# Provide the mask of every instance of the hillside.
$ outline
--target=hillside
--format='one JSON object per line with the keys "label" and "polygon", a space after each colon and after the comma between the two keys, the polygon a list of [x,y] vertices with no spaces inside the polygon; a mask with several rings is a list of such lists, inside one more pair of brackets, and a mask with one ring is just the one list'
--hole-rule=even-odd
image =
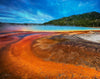
{"label": "hillside", "polygon": [[96,12],[89,12],[91,13],[86,13],[78,15],[73,15],[69,17],[65,17],[57,20],[53,20],[45,23],[44,24],[48,25],[46,24],[53,25],[73,25],[80,26],[93,27],[100,27],[100,13]]}

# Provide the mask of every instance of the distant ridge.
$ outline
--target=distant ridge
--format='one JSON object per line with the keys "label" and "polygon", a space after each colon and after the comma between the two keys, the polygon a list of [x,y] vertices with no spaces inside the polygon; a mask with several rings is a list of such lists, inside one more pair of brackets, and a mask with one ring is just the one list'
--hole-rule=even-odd
{"label": "distant ridge", "polygon": [[93,27],[100,27],[100,13],[96,12],[89,12],[91,13],[86,13],[77,15],[73,15],[68,17],[66,17],[56,20],[54,20],[44,23],[46,25],[50,24],[48,25],[71,25],[80,26]]}

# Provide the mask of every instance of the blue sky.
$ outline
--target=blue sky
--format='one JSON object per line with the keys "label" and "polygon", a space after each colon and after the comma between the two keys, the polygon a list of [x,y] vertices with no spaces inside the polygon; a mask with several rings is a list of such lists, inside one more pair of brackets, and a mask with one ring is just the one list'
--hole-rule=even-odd
{"label": "blue sky", "polygon": [[69,16],[74,15],[90,12],[95,11],[100,12],[100,0],[1,0],[0,3],[0,22],[18,23],[43,23],[51,20],[60,18]]}

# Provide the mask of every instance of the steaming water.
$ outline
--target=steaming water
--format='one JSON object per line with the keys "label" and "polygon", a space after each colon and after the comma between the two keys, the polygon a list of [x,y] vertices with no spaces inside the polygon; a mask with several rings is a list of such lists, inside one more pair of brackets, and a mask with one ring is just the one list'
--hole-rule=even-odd
{"label": "steaming water", "polygon": [[100,28],[95,28],[85,27],[71,26],[61,26],[47,25],[13,25],[7,24],[5,25],[4,25],[0,27],[0,31],[18,31],[16,30],[21,31],[68,31],[81,30],[100,30]]}

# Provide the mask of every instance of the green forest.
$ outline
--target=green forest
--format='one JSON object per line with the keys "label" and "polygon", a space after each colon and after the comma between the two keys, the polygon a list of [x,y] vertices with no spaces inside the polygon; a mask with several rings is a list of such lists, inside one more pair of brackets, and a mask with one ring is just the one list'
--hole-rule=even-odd
{"label": "green forest", "polygon": [[78,15],[73,15],[69,17],[65,17],[57,20],[54,20],[44,23],[46,25],[61,25],[64,26],[62,25],[70,26],[68,25],[72,26],[76,25],[74,26],[80,26],[93,27],[100,27],[100,13],[96,12],[89,12],[91,13],[86,13]]}

